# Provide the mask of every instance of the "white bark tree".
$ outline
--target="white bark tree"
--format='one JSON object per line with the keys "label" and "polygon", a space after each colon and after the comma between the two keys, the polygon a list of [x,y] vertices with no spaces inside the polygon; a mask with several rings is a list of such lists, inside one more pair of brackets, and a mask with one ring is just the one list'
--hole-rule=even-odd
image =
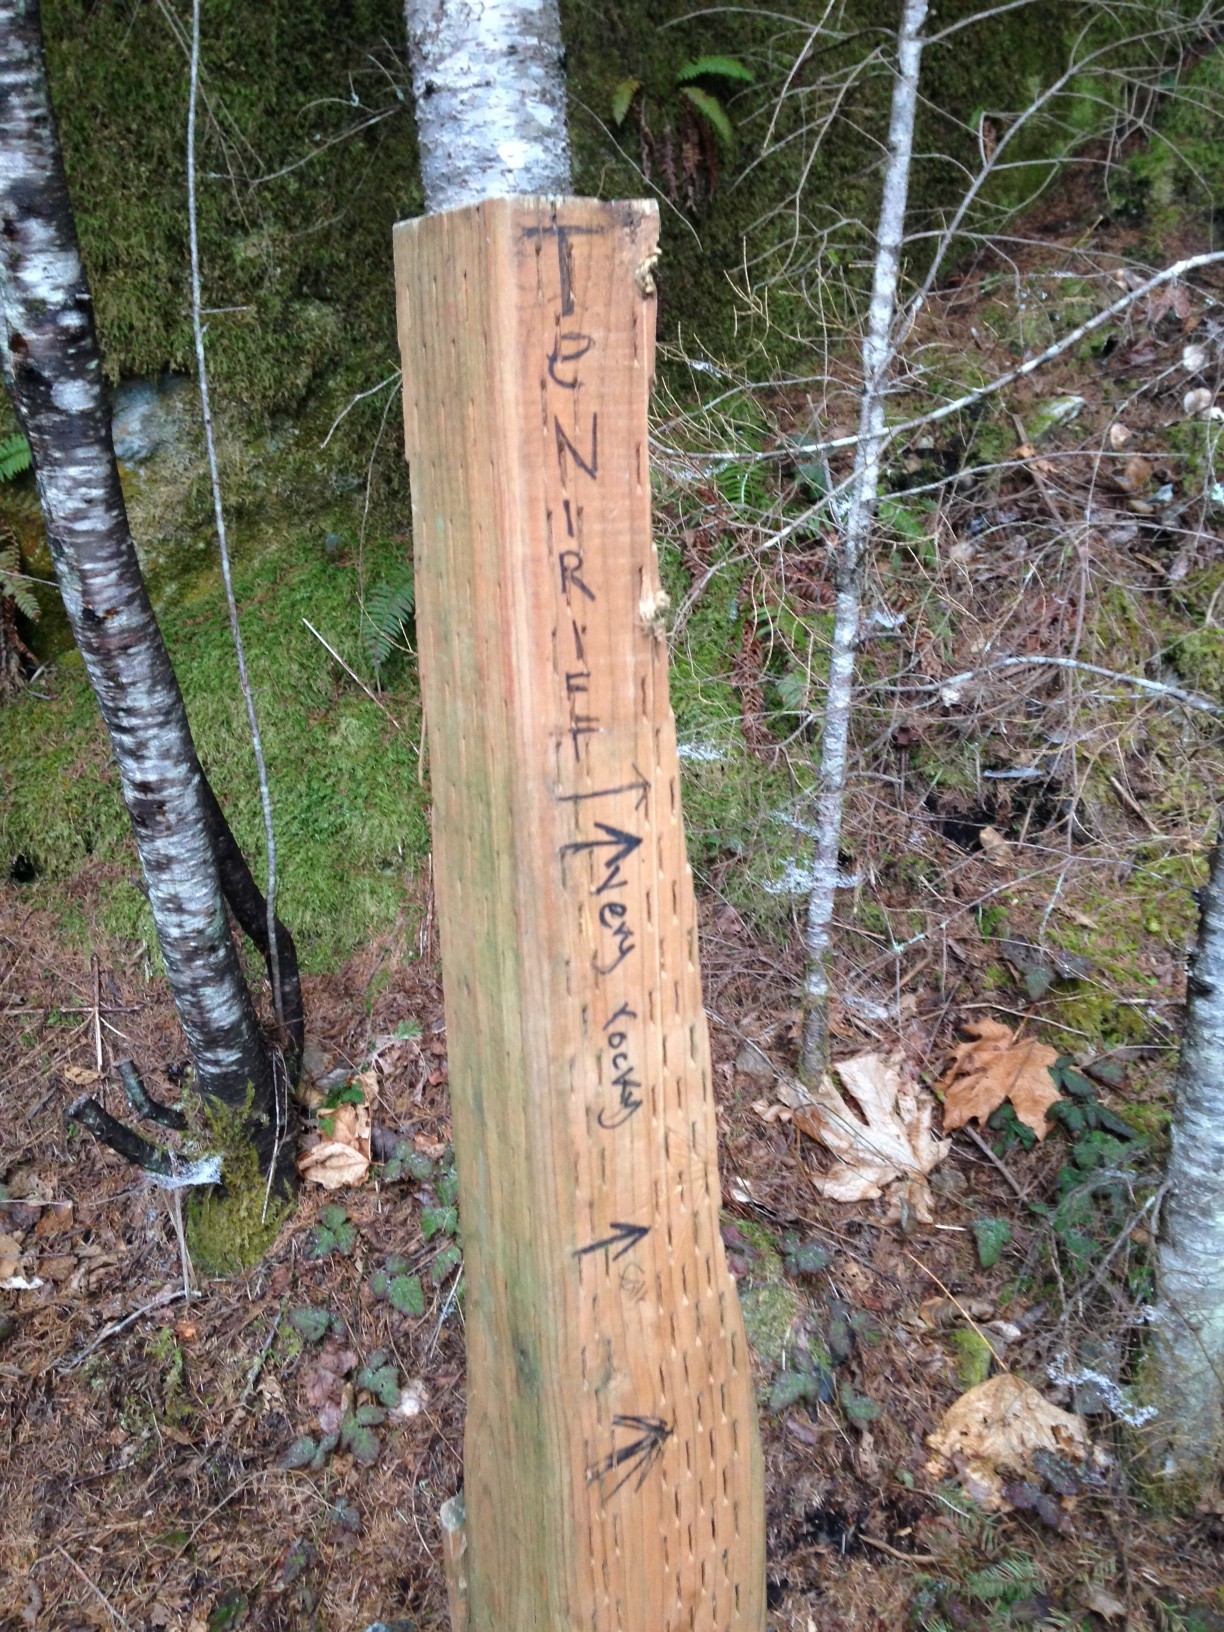
{"label": "white bark tree", "polygon": [[834,562],[836,595],[816,806],[816,836],[812,883],[807,904],[803,1035],[800,1068],[806,1081],[818,1082],[827,1064],[829,985],[827,959],[839,868],[839,852],[848,768],[848,748],[862,597],[886,439],[885,410],[889,375],[895,356],[893,336],[900,258],[904,238],[923,38],[928,0],[905,0],[900,27],[867,332],[863,345],[863,383],[855,458]]}
{"label": "white bark tree", "polygon": [[475,203],[486,198],[521,194],[566,195],[572,191],[563,49],[557,0],[406,0],[405,9],[426,207],[430,214]]}
{"label": "white bark tree", "polygon": [[[38,0],[0,0],[0,326],[5,381],[31,448],[47,535],[65,608],[111,740],[167,974],[193,1060],[198,1091],[227,1106],[241,1108],[253,1093],[251,1132],[261,1156],[268,1160],[279,1141],[272,1065],[257,1024],[226,917],[225,902],[266,958],[270,953],[265,904],[199,763],[179,687],[142,577],[120,486],[89,290],[83,270],[47,83]],[[278,949],[290,1055],[300,1055],[303,1016],[292,940],[281,925]],[[101,1108],[87,1099],[74,1108],[87,1126],[133,1160],[149,1159],[136,1135],[123,1138]]]}
{"label": "white bark tree", "polygon": [[1199,936],[1189,975],[1189,992],[1175,1096],[1171,1151],[1167,1173],[1169,1188],[1157,1257],[1158,1305],[1152,1356],[1153,1401],[1160,1413],[1146,1429],[1153,1470],[1193,1495],[1224,1466],[1224,832],[1217,838],[1208,884],[1202,892]]}

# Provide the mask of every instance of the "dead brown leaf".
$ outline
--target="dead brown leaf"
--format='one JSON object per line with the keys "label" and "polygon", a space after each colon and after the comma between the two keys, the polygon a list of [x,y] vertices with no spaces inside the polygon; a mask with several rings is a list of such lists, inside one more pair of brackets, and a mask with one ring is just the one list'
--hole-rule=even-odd
{"label": "dead brown leaf", "polygon": [[1013,856],[1012,846],[994,826],[985,826],[980,832],[979,841],[990,865],[998,867],[1010,866]]}
{"label": "dead brown leaf", "polygon": [[949,1408],[937,1429],[925,1441],[933,1456],[926,1468],[937,1479],[955,1470],[967,1494],[989,1510],[1002,1510],[1009,1505],[1002,1489],[1007,1476],[1026,1480],[1034,1477],[1033,1453],[1042,1451],[1079,1461],[1086,1460],[1090,1448],[1083,1420],[1050,1404],[1037,1390],[1012,1373],[1002,1373],[970,1389]]}
{"label": "dead brown leaf", "polygon": [[901,1061],[870,1052],[836,1064],[834,1068],[862,1115],[855,1114],[828,1075],[807,1103],[792,1108],[793,1125],[828,1148],[838,1163],[829,1173],[813,1179],[821,1193],[833,1200],[857,1201],[879,1197],[885,1186],[898,1179],[917,1181],[908,1194],[909,1209],[920,1221],[929,1222],[933,1212],[925,1177],[948,1151],[946,1143],[931,1136],[933,1102],[902,1076]]}
{"label": "dead brown leaf", "polygon": [[350,1079],[363,1090],[362,1104],[342,1104],[333,1109],[321,1109],[317,1112],[323,1139],[303,1149],[298,1158],[298,1169],[303,1179],[331,1190],[362,1183],[368,1173],[371,1160],[372,1106],[377,1092],[378,1074],[371,1069]]}
{"label": "dead brown leaf", "polygon": [[324,1433],[334,1432],[342,1416],[347,1379],[358,1363],[358,1356],[338,1339],[332,1337],[324,1345],[315,1363],[305,1377],[303,1391],[306,1402],[315,1409],[319,1425]]}
{"label": "dead brown leaf", "polygon": [[981,1124],[1006,1100],[1010,1100],[1018,1118],[1042,1140],[1050,1130],[1046,1112],[1061,1096],[1048,1071],[1059,1057],[1054,1049],[1031,1040],[1017,1040],[1011,1029],[1000,1022],[988,1019],[968,1023],[964,1028],[972,1040],[957,1046],[953,1063],[936,1086],[944,1095],[944,1132],[950,1132],[974,1118]]}
{"label": "dead brown leaf", "polygon": [[97,1070],[71,1065],[63,1067],[63,1074],[67,1081],[77,1086],[89,1086],[95,1084],[101,1080],[101,1074]]}
{"label": "dead brown leaf", "polygon": [[1136,495],[1149,485],[1152,477],[1152,466],[1148,460],[1139,455],[1132,455],[1124,460],[1120,467],[1110,471],[1110,478],[1115,488],[1128,495]]}

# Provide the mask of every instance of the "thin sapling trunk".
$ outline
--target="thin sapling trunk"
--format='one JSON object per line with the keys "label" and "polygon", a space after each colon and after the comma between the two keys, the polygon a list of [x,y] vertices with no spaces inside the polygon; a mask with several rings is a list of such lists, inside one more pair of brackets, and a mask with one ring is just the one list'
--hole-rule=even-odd
{"label": "thin sapling trunk", "polygon": [[803,1035],[800,1070],[805,1080],[816,1083],[827,1065],[829,987],[827,961],[839,869],[839,852],[848,767],[849,732],[862,595],[886,436],[885,411],[888,377],[894,354],[891,339],[897,301],[898,274],[906,216],[924,22],[929,0],[905,0],[900,29],[868,328],[863,347],[864,376],[855,459],[835,562],[836,600],[816,806],[816,836],[812,883],[807,904]]}

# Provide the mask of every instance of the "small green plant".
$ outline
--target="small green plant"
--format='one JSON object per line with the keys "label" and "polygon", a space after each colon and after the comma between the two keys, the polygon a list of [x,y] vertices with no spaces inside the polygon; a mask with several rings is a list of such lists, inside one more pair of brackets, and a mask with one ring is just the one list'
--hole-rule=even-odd
{"label": "small green plant", "polygon": [[290,1310],[287,1318],[290,1326],[306,1343],[320,1343],[334,1325],[338,1325],[337,1318],[328,1311],[307,1306]]}
{"label": "small green plant", "polygon": [[837,1395],[832,1370],[817,1357],[810,1357],[807,1367],[783,1370],[777,1376],[768,1400],[768,1410],[773,1414],[779,1414],[800,1401],[812,1404],[831,1403]]}
{"label": "small green plant", "polygon": [[361,1105],[365,1103],[365,1093],[359,1082],[350,1079],[333,1087],[321,1102],[316,1112],[317,1123],[325,1138],[334,1138],[335,1117],[327,1113],[337,1111],[341,1105]]}
{"label": "small green plant", "polygon": [[609,110],[614,126],[623,127],[632,109],[636,112],[644,170],[658,170],[673,204],[683,202],[692,210],[711,196],[717,184],[718,154],[730,154],[735,148],[735,128],[725,100],[730,90],[755,84],[755,75],[738,58],[712,53],[686,61],[676,71],[664,94],[652,99],[640,78],[628,77],[619,81],[612,94]]}
{"label": "small green plant", "polygon": [[980,1266],[985,1269],[994,1268],[999,1262],[1003,1249],[1012,1240],[1013,1230],[1008,1220],[991,1217],[973,1220],[971,1227],[974,1235]]}
{"label": "small green plant", "polygon": [[430,1157],[406,1141],[400,1141],[394,1146],[391,1158],[381,1167],[381,1179],[387,1184],[407,1179],[425,1183],[433,1177],[434,1165]]}
{"label": "small green plant", "polygon": [[412,1272],[411,1261],[395,1254],[387,1259],[384,1267],[375,1271],[370,1280],[371,1295],[378,1301],[386,1301],[400,1313],[415,1317],[424,1313],[425,1303],[422,1284],[418,1275]]}
{"label": "small green plant", "polygon": [[19,433],[0,441],[0,482],[10,482],[31,468],[32,458],[30,447],[26,438]]}
{"label": "small green plant", "polygon": [[350,1255],[356,1245],[356,1229],[348,1219],[346,1208],[338,1204],[333,1204],[324,1209],[320,1223],[313,1232],[307,1247],[307,1257],[318,1260],[334,1254]]}
{"label": "small green plant", "polygon": [[826,1249],[814,1241],[802,1242],[798,1236],[791,1234],[784,1238],[784,1260],[787,1271],[795,1276],[815,1275],[826,1269],[832,1260]]}
{"label": "small green plant", "polygon": [[377,678],[393,653],[407,642],[406,630],[415,610],[415,588],[410,569],[405,568],[402,576],[378,582],[366,596],[362,610],[362,631],[367,657]]}
{"label": "small green plant", "polygon": [[379,1350],[370,1355],[364,1366],[357,1371],[356,1386],[373,1394],[386,1409],[395,1409],[400,1397],[399,1375],[397,1366],[391,1362],[385,1351]]}
{"label": "small green plant", "polygon": [[184,1397],[186,1385],[185,1356],[172,1327],[164,1326],[149,1338],[146,1344],[146,1352],[159,1369],[162,1395],[162,1411],[164,1420],[174,1426],[181,1423],[191,1416],[191,1407]]}
{"label": "small green plant", "polygon": [[[0,520],[0,599],[11,599],[25,616],[35,622],[39,617],[39,603],[21,572],[21,557],[16,538],[4,523]],[[17,434],[0,441],[0,484],[9,483],[30,469],[32,461],[29,443],[23,435]]]}

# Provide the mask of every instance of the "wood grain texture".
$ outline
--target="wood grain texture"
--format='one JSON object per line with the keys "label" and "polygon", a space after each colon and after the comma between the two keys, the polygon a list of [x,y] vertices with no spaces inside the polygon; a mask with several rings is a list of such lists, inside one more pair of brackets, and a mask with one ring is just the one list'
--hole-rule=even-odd
{"label": "wood grain texture", "polygon": [[653,363],[654,303],[648,268],[658,237],[654,205],[518,198],[495,200],[396,227],[396,279],[412,489],[419,651],[433,779],[435,869],[467,1287],[468,1412],[465,1445],[467,1615],[471,1632],[758,1632],[764,1625],[763,1495],[754,1401],[740,1310],[720,1243],[715,1111],[698,963],[695,906],[683,835],[665,645],[653,623],[660,583],[650,524],[647,405]]}

